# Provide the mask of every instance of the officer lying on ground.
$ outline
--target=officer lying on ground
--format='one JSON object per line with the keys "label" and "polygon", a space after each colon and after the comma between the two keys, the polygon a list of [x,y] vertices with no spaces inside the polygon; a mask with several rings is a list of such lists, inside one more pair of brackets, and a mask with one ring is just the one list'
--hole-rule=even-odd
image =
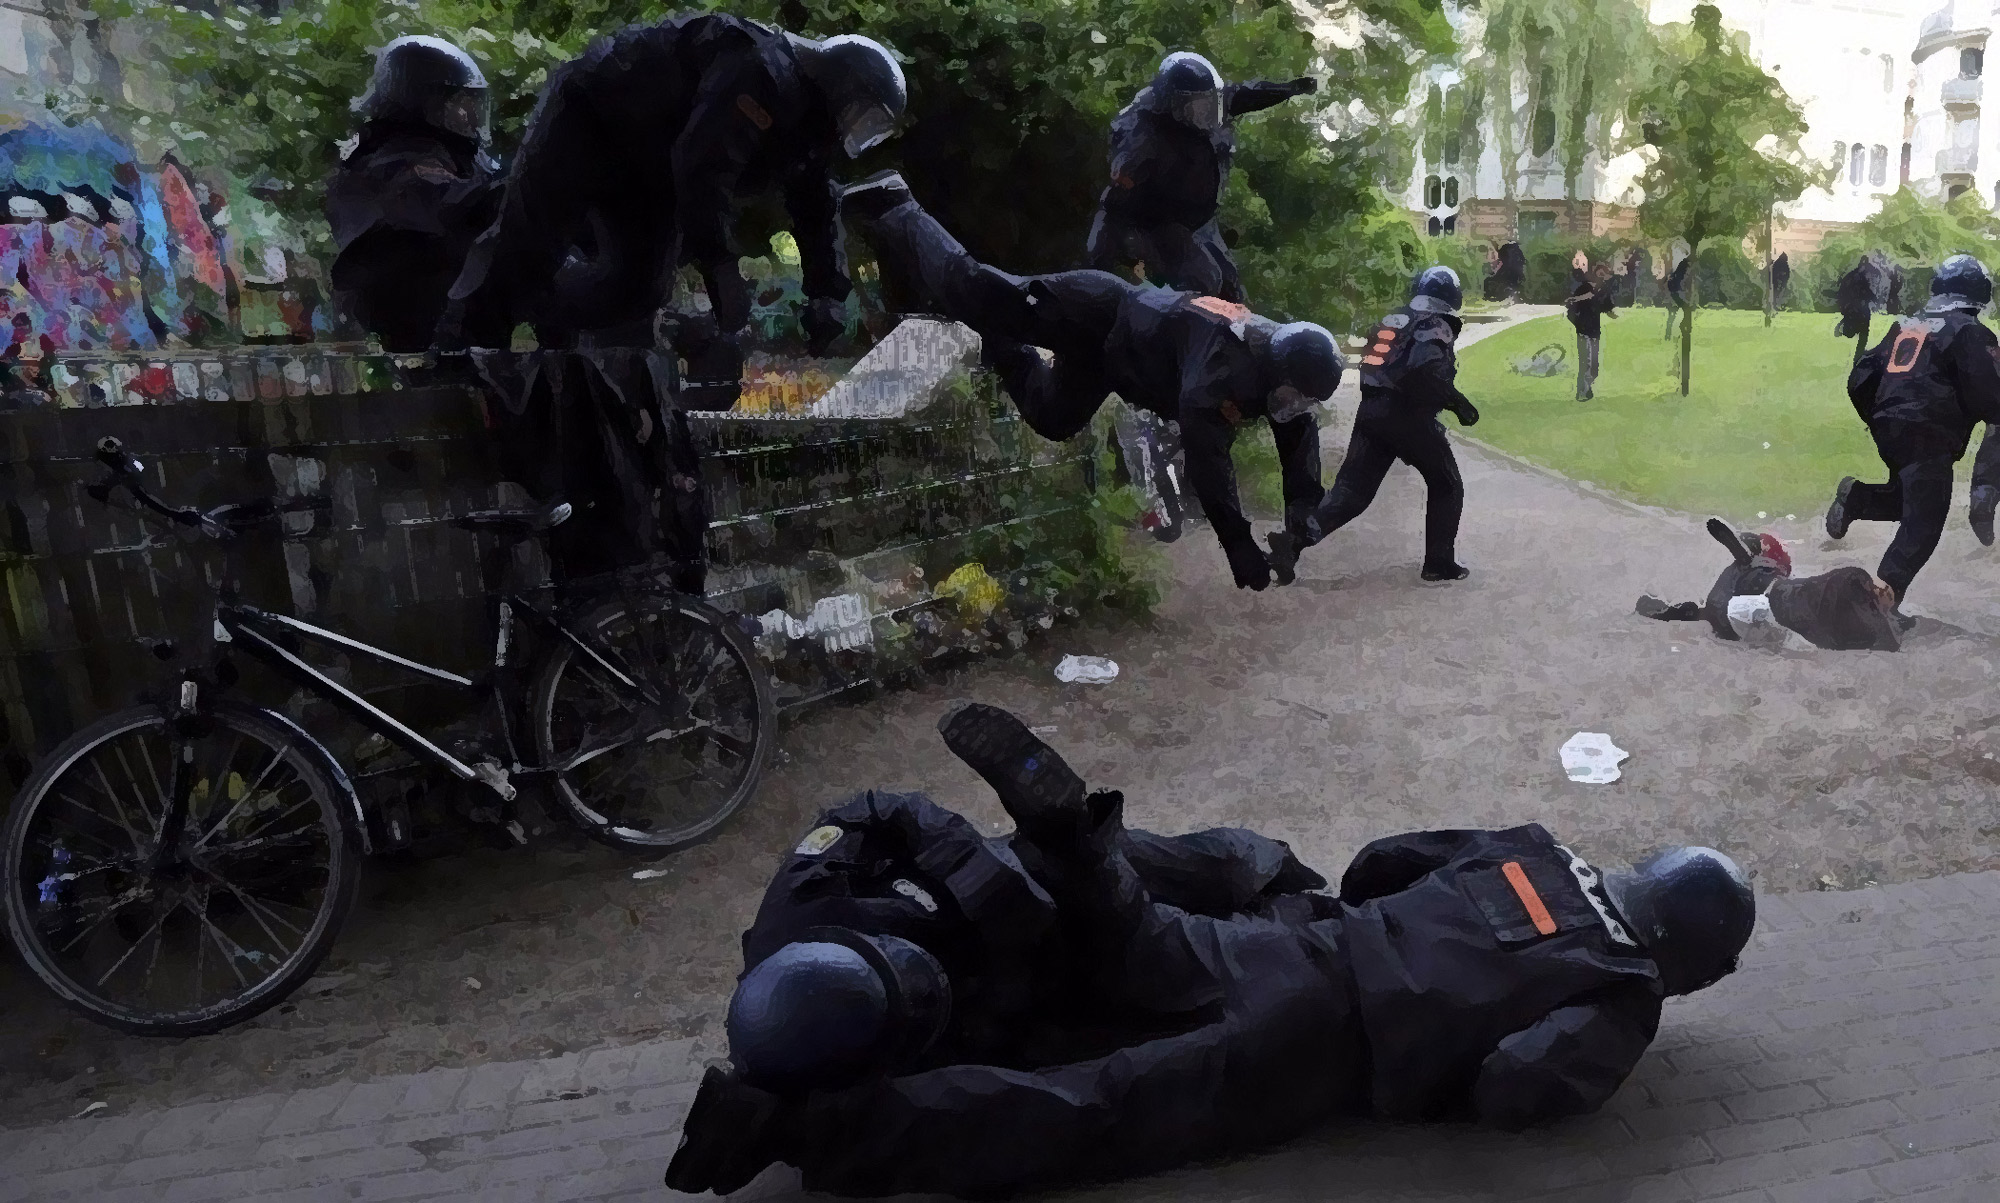
{"label": "officer lying on ground", "polygon": [[850,35],[814,42],[735,16],[703,13],[630,28],[599,41],[577,59],[557,69],[545,87],[508,175],[506,200],[498,221],[479,240],[454,291],[444,335],[453,346],[503,346],[517,322],[531,321],[541,346],[569,347],[585,333],[598,345],[652,346],[655,314],[667,301],[678,264],[699,266],[713,307],[713,332],[723,362],[748,321],[751,299],[732,241],[733,210],[742,198],[780,188],[793,223],[808,304],[801,322],[817,354],[842,327],[840,313],[850,290],[838,236],[829,160],[837,149],[853,157],[891,136],[906,107],[905,78],[889,51],[870,39]]}
{"label": "officer lying on ground", "polygon": [[[1829,537],[1841,539],[1853,521],[1894,521],[1900,524],[1876,574],[1892,588],[1899,608],[1913,580],[1935,550],[1950,511],[1955,463],[1965,455],[1975,423],[2000,421],[2000,341],[1976,316],[1992,299],[1992,283],[1983,265],[1969,255],[1948,258],[1932,278],[1930,303],[1922,313],[1898,319],[1881,342],[1856,362],[1847,384],[1850,398],[1892,474],[1886,485],[1864,484],[1849,476],[1841,481],[1824,520]],[[1898,616],[1906,629],[1914,620]]]}
{"label": "officer lying on ground", "polygon": [[[826,812],[777,872],[743,941],[745,971],[729,1013],[731,1050],[753,1080],[778,1078],[809,1060],[838,1075],[874,1067],[853,1062],[869,1051],[857,1045],[841,1056],[842,1037],[854,1028],[830,1005],[856,981],[872,981],[871,960],[907,963],[919,973],[905,996],[943,995],[920,984],[942,973],[950,981],[948,1015],[939,1012],[940,1031],[905,1069],[969,1062],[1023,1068],[1080,1059],[1135,1041],[1125,1016],[1099,1014],[1069,986],[1076,976],[1052,900],[1037,882],[1040,864],[1035,847],[1016,836],[983,837],[972,824],[921,795],[870,791]],[[1171,837],[1127,829],[1119,844],[1155,901],[1206,915],[1264,914],[1326,884],[1281,843],[1240,829],[1223,828]]]}
{"label": "officer lying on ground", "polygon": [[338,252],[329,273],[337,307],[392,352],[421,352],[432,347],[441,315],[473,240],[493,221],[502,189],[487,153],[488,84],[475,61],[461,48],[431,36],[397,38],[381,51],[370,89],[355,105],[366,119],[329,183],[324,205]]}
{"label": "officer lying on ground", "polygon": [[[1272,1145],[1337,1116],[1427,1120],[1465,1112],[1506,1130],[1594,1110],[1615,1092],[1656,1034],[1664,997],[1697,991],[1731,973],[1754,925],[1754,895],[1737,865],[1711,849],[1673,848],[1605,877],[1539,828],[1413,833],[1371,843],[1346,870],[1338,898],[1306,893],[1276,916],[1220,919],[1190,914],[1150,899],[1122,846],[1121,796],[1088,791],[1066,764],[1012,716],[984,705],[958,705],[939,724],[948,744],[991,785],[1042,862],[1036,874],[1078,950],[1071,989],[1107,1000],[1134,1017],[1180,1020],[1177,1029],[1097,1058],[1031,1070],[965,1063],[896,1076],[893,1060],[861,1079],[799,1063],[757,1082],[733,1069],[711,1068],[692,1107],[666,1183],[685,1192],[737,1190],[774,1160],[800,1168],[805,1189],[861,1196],[933,1191],[977,1196],[1138,1175]],[[938,1022],[895,1023],[903,999],[939,1000],[950,990],[934,976],[912,991],[888,962],[841,1004],[859,1023],[841,1050],[864,1043],[905,1056]]]}
{"label": "officer lying on ground", "polygon": [[1784,644],[1788,631],[1816,647],[1834,650],[1898,650],[1901,636],[1894,615],[1894,591],[1885,583],[1858,567],[1845,567],[1811,577],[1793,578],[1789,555],[1774,535],[1732,531],[1720,518],[1710,518],[1706,529],[1729,551],[1733,562],[1722,571],[1704,603],[1686,602],[1671,605],[1651,595],[1641,596],[1635,610],[1643,616],[1664,621],[1707,621],[1719,638]]}
{"label": "officer lying on ground", "polygon": [[1239,273],[1215,221],[1235,150],[1234,119],[1316,91],[1317,81],[1307,76],[1283,84],[1263,81],[1226,85],[1213,65],[1199,54],[1178,51],[1164,58],[1152,83],[1115,117],[1111,127],[1111,182],[1104,191],[1088,237],[1087,252],[1090,267],[1121,274],[1139,263],[1152,283],[1245,303]]}
{"label": "officer lying on ground", "polygon": [[1424,581],[1455,581],[1469,576],[1469,570],[1456,562],[1455,543],[1465,492],[1455,458],[1438,415],[1448,408],[1465,427],[1478,422],[1478,410],[1456,387],[1455,341],[1463,323],[1456,314],[1463,301],[1458,276],[1449,268],[1434,265],[1417,276],[1409,303],[1385,317],[1362,364],[1361,401],[1344,461],[1325,497],[1314,510],[1288,508],[1285,530],[1267,537],[1280,582],[1290,584],[1298,554],[1359,516],[1369,507],[1393,463],[1399,459],[1417,469],[1427,485],[1425,556],[1420,575]]}
{"label": "officer lying on ground", "polygon": [[[1317,428],[1311,409],[1331,396],[1345,367],[1330,333],[1311,322],[1277,323],[1218,298],[1136,285],[1104,271],[1084,270],[1023,277],[980,263],[913,199],[902,176],[889,171],[845,191],[841,215],[867,235],[882,268],[885,296],[899,312],[938,312],[979,332],[985,362],[996,369],[1026,424],[1045,438],[1063,441],[1079,433],[1114,390],[1126,403],[1179,423],[1189,481],[1228,558],[1236,585],[1260,591],[1270,584],[1270,566],[1239,506],[1230,449],[1239,427],[1261,418],[1270,424],[1281,462],[1286,510],[1304,515],[1322,496]],[[1050,363],[1035,348],[1053,351]]]}

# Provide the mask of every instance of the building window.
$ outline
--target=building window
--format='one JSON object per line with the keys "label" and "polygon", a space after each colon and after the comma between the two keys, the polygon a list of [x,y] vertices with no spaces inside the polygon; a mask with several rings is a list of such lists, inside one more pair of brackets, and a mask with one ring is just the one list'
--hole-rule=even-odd
{"label": "building window", "polygon": [[1444,186],[1444,193],[1443,198],[1445,206],[1454,208],[1459,205],[1460,197],[1460,187],[1458,178],[1454,176],[1446,179]]}
{"label": "building window", "polygon": [[1849,177],[1851,185],[1857,186],[1862,185],[1866,163],[1866,148],[1861,144],[1854,144],[1851,149]]}
{"label": "building window", "polygon": [[1947,200],[1954,200],[1967,191],[1968,187],[1963,184],[1953,184],[1948,191]]}
{"label": "building window", "polygon": [[1967,47],[1960,51],[1960,77],[1968,79],[1980,78],[1983,71],[1983,49]]}
{"label": "building window", "polygon": [[1894,59],[1892,55],[1885,54],[1880,56],[1883,67],[1883,86],[1885,93],[1892,92],[1894,87]]}
{"label": "building window", "polygon": [[1900,184],[1907,186],[1910,182],[1911,176],[1913,149],[1912,143],[1906,142],[1901,145]]}
{"label": "building window", "polygon": [[1427,176],[1424,187],[1424,201],[1426,209],[1436,209],[1442,206],[1442,185],[1439,177],[1435,175]]}
{"label": "building window", "polygon": [[1455,233],[1456,221],[1456,214],[1445,218],[1442,223],[1442,232],[1447,235],[1451,235]]}
{"label": "building window", "polygon": [[1885,145],[1877,144],[1872,148],[1870,162],[1869,183],[1875,187],[1886,186],[1888,157],[1888,151]]}
{"label": "building window", "polygon": [[1438,217],[1433,216],[1428,219],[1428,233],[1432,236],[1437,236],[1441,234],[1443,228],[1443,224]]}

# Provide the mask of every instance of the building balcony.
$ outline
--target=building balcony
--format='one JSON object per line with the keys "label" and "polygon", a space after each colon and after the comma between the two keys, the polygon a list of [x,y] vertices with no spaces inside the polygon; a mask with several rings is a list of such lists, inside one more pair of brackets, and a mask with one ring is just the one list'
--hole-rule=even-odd
{"label": "building balcony", "polygon": [[[1990,31],[1990,21],[1985,14],[1975,15],[1969,11],[1963,14],[1963,22],[1959,21],[1955,5],[1948,4],[1922,21],[1913,59],[1920,62],[1939,49],[1975,39],[1983,40]],[[1968,11],[1974,6],[1967,4]]]}
{"label": "building balcony", "polygon": [[1941,95],[1942,103],[1947,107],[1955,108],[1974,107],[1978,106],[1982,100],[1983,79],[1978,77],[1968,78],[1961,77],[1948,80],[1942,84]]}

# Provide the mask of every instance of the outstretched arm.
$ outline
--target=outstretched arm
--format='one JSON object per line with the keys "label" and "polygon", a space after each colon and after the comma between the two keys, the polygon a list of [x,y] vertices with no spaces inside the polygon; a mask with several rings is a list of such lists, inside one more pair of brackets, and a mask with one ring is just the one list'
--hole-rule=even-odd
{"label": "outstretched arm", "polygon": [[695,110],[676,141],[671,155],[676,213],[682,237],[682,260],[696,264],[703,274],[718,325],[726,334],[741,330],[749,321],[750,291],[740,272],[732,227],[737,184],[774,121],[770,111],[772,86],[764,69],[751,56],[721,58],[699,85]]}
{"label": "outstretched arm", "polygon": [[1288,82],[1252,81],[1225,86],[1225,110],[1227,117],[1231,119],[1273,107],[1296,96],[1312,93],[1317,90],[1317,81],[1312,77],[1302,77]]}
{"label": "outstretched arm", "polygon": [[852,290],[837,217],[837,198],[834,184],[824,163],[816,158],[796,171],[785,186],[785,199],[801,261],[802,291],[811,299],[845,300]]}

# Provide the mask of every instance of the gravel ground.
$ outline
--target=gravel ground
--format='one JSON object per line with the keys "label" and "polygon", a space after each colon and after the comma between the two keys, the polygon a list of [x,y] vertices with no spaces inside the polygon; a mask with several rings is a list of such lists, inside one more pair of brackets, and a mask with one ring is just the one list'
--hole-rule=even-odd
{"label": "gravel ground", "polygon": [[[1297,586],[1256,595],[1230,589],[1224,559],[1204,529],[1168,549],[1175,583],[1156,618],[1144,624],[1064,629],[1020,657],[964,669],[925,688],[814,714],[784,733],[785,757],[751,807],[712,844],[661,863],[666,876],[634,881],[635,863],[605,849],[484,852],[411,866],[375,866],[360,908],[319,979],[281,1009],[220,1036],[162,1042],[117,1036],[65,1013],[10,957],[0,962],[0,1125],[47,1123],[98,1099],[123,1109],[684,1035],[716,1048],[741,933],[774,864],[823,806],[866,786],[918,788],[1000,830],[1000,808],[938,741],[932,725],[947,699],[966,695],[1011,707],[1039,726],[1091,782],[1123,788],[1132,823],[1170,831],[1237,822],[1285,839],[1331,877],[1367,839],[1401,830],[1541,821],[1592,859],[1619,860],[1672,840],[1709,843],[1740,855],[1766,891],[1845,887],[2000,866],[2000,710],[1994,690],[2000,613],[1989,596],[1994,562],[1958,524],[1910,599],[1925,621],[1902,653],[1760,652],[1715,640],[1702,625],[1652,623],[1631,613],[1640,592],[1700,597],[1722,562],[1696,519],[1612,502],[1506,458],[1464,447],[1469,498],[1461,552],[1475,576],[1451,587],[1419,585],[1422,484],[1399,468],[1368,515],[1306,557]],[[1556,749],[1575,731],[1605,731],[1632,754],[1621,781],[1599,787],[1567,782]],[[1874,560],[1888,531],[1859,532],[1841,549],[1805,537],[1793,545],[1800,572]],[[1062,652],[1110,654],[1124,670],[1110,686],[1061,686],[1049,671]],[[1330,444],[1345,441],[1346,419],[1328,424]]]}

